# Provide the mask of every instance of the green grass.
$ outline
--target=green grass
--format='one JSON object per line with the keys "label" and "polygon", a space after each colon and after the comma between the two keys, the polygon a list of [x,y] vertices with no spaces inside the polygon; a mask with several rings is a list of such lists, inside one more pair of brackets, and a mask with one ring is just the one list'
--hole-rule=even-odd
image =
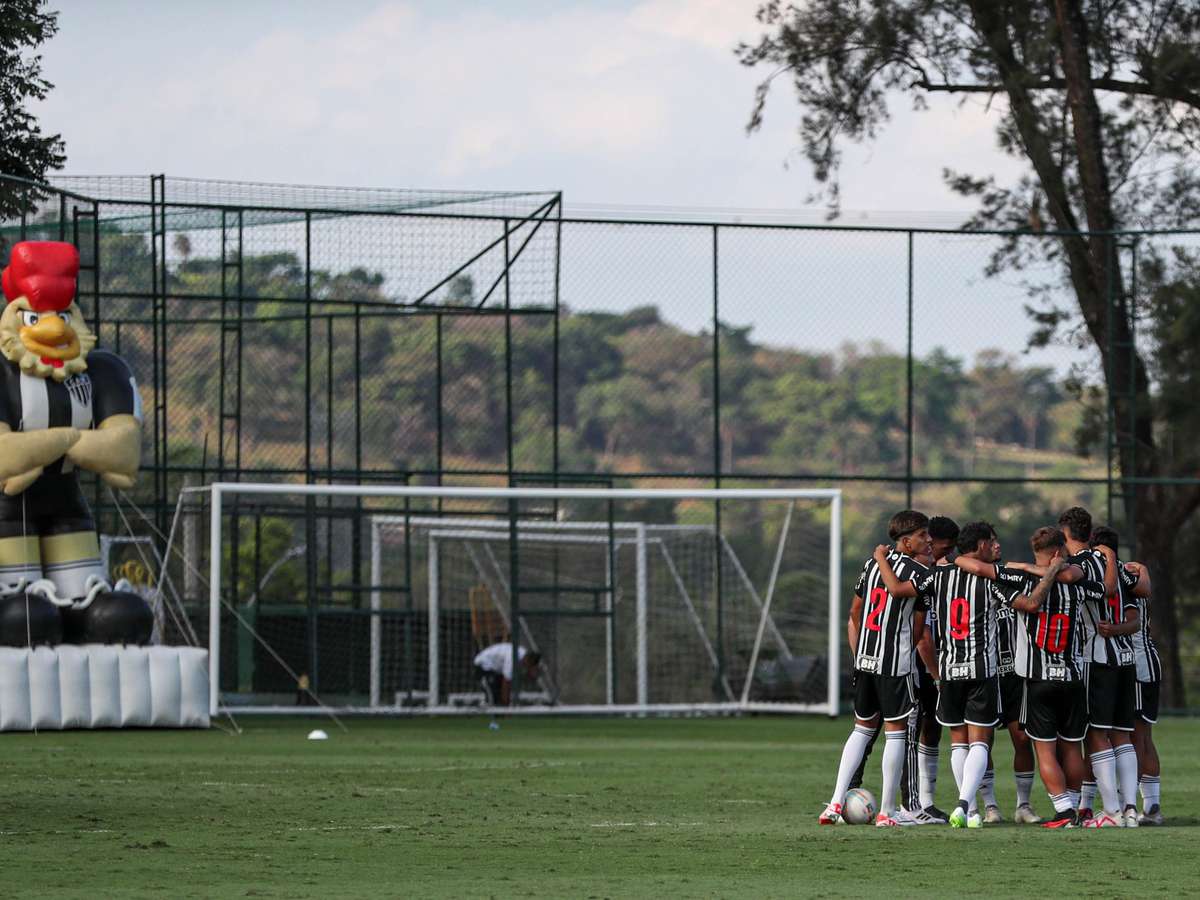
{"label": "green grass", "polygon": [[[1197,805],[1200,800],[1200,721],[1169,720],[1157,728],[1169,828],[1065,832],[1007,825],[966,832],[937,827],[882,831],[867,827],[819,828],[815,820],[827,796],[848,722],[807,717],[696,720],[512,719],[492,733],[484,720],[350,720],[348,734],[315,719],[247,719],[241,736],[212,732],[84,732],[0,735],[0,879],[5,897],[355,897],[470,896],[623,897],[857,895],[966,894],[1147,896],[1196,892]],[[1005,736],[999,736],[1000,801],[1010,812],[1013,794]],[[944,740],[938,801],[949,809],[953,787]],[[306,742],[306,731],[320,725],[332,735],[328,742]],[[869,765],[867,786],[878,790],[878,751]],[[1050,805],[1038,784],[1033,805],[1043,813]]]}

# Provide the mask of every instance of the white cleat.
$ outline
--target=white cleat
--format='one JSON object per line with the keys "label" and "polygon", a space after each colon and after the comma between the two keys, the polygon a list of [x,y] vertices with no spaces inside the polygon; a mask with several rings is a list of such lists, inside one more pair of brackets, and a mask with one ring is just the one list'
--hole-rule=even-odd
{"label": "white cleat", "polygon": [[1139,827],[1139,820],[1136,808],[1132,806],[1127,806],[1123,814],[1124,827],[1129,828],[1134,828]]}
{"label": "white cleat", "polygon": [[984,821],[985,824],[1001,824],[1003,821],[1003,817],[998,806],[994,805],[988,805],[985,810]]}
{"label": "white cleat", "polygon": [[976,812],[969,814],[967,821],[967,828],[982,828],[984,824],[984,820],[978,811],[974,811]]}
{"label": "white cleat", "polygon": [[1013,819],[1016,824],[1040,824],[1042,820],[1032,809],[1028,803],[1017,806]]}
{"label": "white cleat", "polygon": [[1142,814],[1138,817],[1139,827],[1146,826],[1155,827],[1164,825],[1164,820],[1159,804],[1153,804],[1150,809]]}

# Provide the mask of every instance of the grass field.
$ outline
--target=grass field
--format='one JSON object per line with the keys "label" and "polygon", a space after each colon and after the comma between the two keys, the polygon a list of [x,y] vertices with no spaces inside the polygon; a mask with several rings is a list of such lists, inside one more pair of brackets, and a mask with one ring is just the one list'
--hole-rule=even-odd
{"label": "grass field", "polygon": [[[4,897],[411,897],[415,896],[708,897],[862,896],[888,883],[886,895],[1042,895],[1047,893],[1116,896],[1197,893],[1200,786],[1200,720],[1166,720],[1157,730],[1164,775],[1164,806],[1171,828],[1064,832],[1008,825],[967,832],[935,827],[882,831],[867,827],[818,828],[815,819],[825,800],[848,722],[807,717],[685,720],[515,719],[490,732],[485,720],[349,720],[347,733],[316,719],[242,719],[243,732],[84,732],[1,735],[0,880]],[[1002,736],[998,782],[1002,807],[1011,811],[1013,790]],[[953,790],[944,742],[938,801],[949,809]],[[331,734],[327,742],[305,741],[307,730],[320,726]],[[878,753],[869,766],[868,787],[878,790]],[[1043,813],[1050,807],[1039,783],[1033,805]]]}

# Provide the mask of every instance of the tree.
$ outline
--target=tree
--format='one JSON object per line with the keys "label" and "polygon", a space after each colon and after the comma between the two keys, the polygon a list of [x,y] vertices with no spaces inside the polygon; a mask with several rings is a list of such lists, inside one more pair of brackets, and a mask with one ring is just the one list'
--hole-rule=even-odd
{"label": "tree", "polygon": [[[43,0],[6,0],[0,18],[0,173],[34,182],[43,182],[48,171],[60,169],[66,161],[64,142],[59,134],[44,135],[37,121],[27,108],[29,102],[43,100],[53,85],[42,76],[40,55],[28,54],[57,32],[57,13],[49,10]],[[27,207],[25,195],[10,183],[0,183],[0,218],[19,216]]]}
{"label": "tree", "polygon": [[1164,453],[1161,430],[1194,435],[1200,428],[1194,403],[1168,424],[1163,396],[1187,394],[1199,377],[1194,367],[1168,373],[1178,381],[1172,389],[1152,388],[1144,347],[1133,346],[1134,301],[1127,286],[1130,273],[1114,231],[1142,225],[1189,226],[1200,211],[1200,178],[1194,173],[1200,132],[1200,11],[1195,4],[1139,0],[822,0],[787,5],[773,0],[760,6],[757,17],[766,30],[758,43],[737,48],[741,63],[774,67],[758,89],[749,127],[758,128],[771,82],[782,74],[791,79],[803,111],[800,128],[802,146],[835,213],[838,201],[838,167],[842,142],[871,140],[889,119],[889,101],[902,94],[920,111],[939,95],[984,95],[1004,102],[991,104],[1001,151],[1026,163],[1026,173],[1013,185],[998,185],[994,179],[944,170],[949,187],[980,202],[968,226],[1011,227],[1015,232],[994,256],[987,272],[1026,269],[1033,261],[1052,260],[1075,301],[1072,310],[1032,307],[1040,342],[1051,341],[1063,325],[1078,324],[1097,349],[1109,398],[1123,494],[1148,513],[1136,519],[1137,552],[1153,566],[1157,628],[1167,671],[1165,689],[1169,704],[1183,703],[1174,576],[1175,537],[1200,504],[1200,456],[1196,442],[1175,440]]}

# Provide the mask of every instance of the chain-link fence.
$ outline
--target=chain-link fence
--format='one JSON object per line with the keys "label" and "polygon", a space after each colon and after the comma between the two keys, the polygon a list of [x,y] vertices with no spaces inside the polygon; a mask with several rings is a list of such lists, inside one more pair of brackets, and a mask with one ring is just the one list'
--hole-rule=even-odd
{"label": "chain-link fence", "polygon": [[[1079,273],[1067,267],[1064,235],[565,218],[558,193],[394,192],[155,178],[56,178],[51,188],[2,178],[0,240],[62,239],[81,248],[80,303],[101,341],[133,366],[145,404],[144,475],[130,500],[145,517],[135,527],[167,534],[181,489],[218,480],[281,480],[299,483],[496,483],[777,484],[844,488],[847,577],[884,532],[880,524],[900,506],[996,523],[1009,556],[1022,557],[1029,532],[1078,502],[1120,529],[1129,558],[1142,554],[1156,567],[1157,633],[1167,652],[1176,704],[1200,668],[1188,655],[1190,495],[1200,490],[1189,463],[1187,330],[1191,326],[1198,234],[1144,233],[1091,237],[1088,251],[1108,261],[1109,282],[1091,285],[1104,312],[1081,317]],[[261,593],[341,617],[363,607],[368,562],[358,505],[321,502],[284,527],[269,504],[234,509],[233,600]],[[111,497],[97,485],[92,494],[105,531],[123,530]],[[180,574],[186,598],[202,619],[198,580]],[[296,546],[314,549],[269,572],[281,554]],[[1170,509],[1169,542],[1150,527]]]}

